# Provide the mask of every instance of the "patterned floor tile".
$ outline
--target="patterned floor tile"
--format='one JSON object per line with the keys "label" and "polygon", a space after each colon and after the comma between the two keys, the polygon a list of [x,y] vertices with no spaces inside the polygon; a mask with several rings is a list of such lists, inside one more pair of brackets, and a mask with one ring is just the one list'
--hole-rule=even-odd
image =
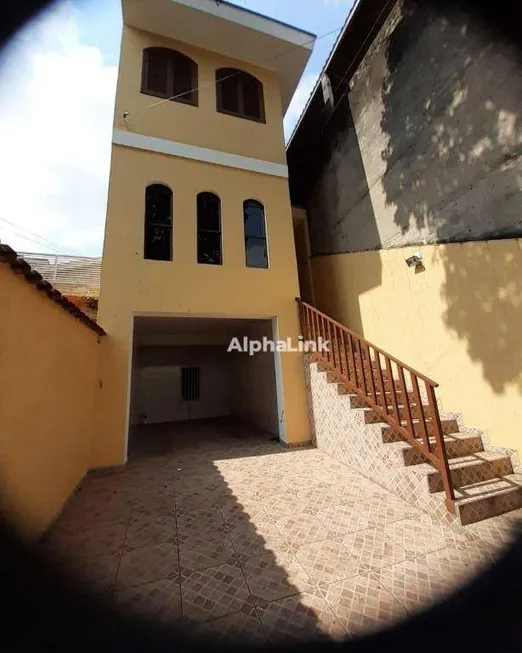
{"label": "patterned floor tile", "polygon": [[172,623],[179,619],[181,615],[181,595],[179,578],[168,578],[118,591],[114,593],[114,605],[127,615],[134,614],[157,621]]}
{"label": "patterned floor tile", "polygon": [[230,499],[230,493],[221,487],[205,492],[196,491],[190,494],[177,495],[176,500],[176,504],[181,511],[200,510],[205,510],[215,508],[219,508]]}
{"label": "patterned floor tile", "polygon": [[407,553],[403,546],[402,546],[392,539],[382,530],[378,528],[372,528],[345,535],[340,540],[345,548],[349,551],[350,555],[356,558],[369,567],[374,568],[379,568],[397,563],[408,558]]}
{"label": "patterned floor tile", "polygon": [[465,532],[474,538],[485,543],[493,551],[501,550],[511,539],[513,531],[513,524],[511,520],[506,518],[508,516],[502,515],[502,516],[491,518],[465,527]]}
{"label": "patterned floor tile", "polygon": [[324,486],[314,486],[297,492],[299,499],[304,502],[309,509],[316,512],[322,509],[339,505],[346,505],[370,496],[379,491],[364,483],[364,478],[360,487],[355,484],[344,484],[336,486],[322,485]]}
{"label": "patterned floor tile", "polygon": [[435,602],[452,589],[451,585],[419,560],[405,561],[392,566],[383,568],[373,573],[373,577],[392,594],[403,605],[410,611],[415,611]]}
{"label": "patterned floor tile", "polygon": [[259,619],[254,609],[250,611],[239,612],[205,623],[194,630],[194,637],[202,639],[206,641],[211,640],[236,646],[244,641],[245,645],[249,643],[262,644],[266,642],[266,635]]}
{"label": "patterned floor tile", "polygon": [[123,506],[120,503],[108,502],[98,498],[90,499],[93,503],[86,505],[80,505],[76,503],[68,508],[59,520],[56,526],[56,530],[73,531],[80,532],[97,528],[108,527],[116,525],[125,525],[129,520],[131,509],[130,503],[126,502]]}
{"label": "patterned floor tile", "polygon": [[163,494],[151,492],[149,493],[143,494],[137,499],[133,505],[133,516],[138,512],[144,514],[175,515],[176,510],[176,506],[173,494]]}
{"label": "patterned floor tile", "polygon": [[396,542],[407,551],[415,555],[425,555],[433,551],[444,548],[453,544],[460,539],[458,535],[442,525],[434,522],[426,522],[419,519],[412,518],[410,519],[405,519],[385,525],[383,530],[388,539]]}
{"label": "patterned floor tile", "polygon": [[258,604],[263,602],[267,602],[307,590],[311,588],[307,575],[294,555],[290,553],[270,552],[263,555],[248,559],[242,566],[243,571],[249,587],[254,602]]}
{"label": "patterned floor tile", "polygon": [[325,583],[329,583],[356,575],[369,569],[358,557],[353,555],[348,548],[336,539],[328,539],[303,545],[298,550],[296,556],[303,568],[308,578],[308,582],[313,586]]}
{"label": "patterned floor tile", "polygon": [[322,522],[315,515],[302,512],[302,513],[281,517],[276,521],[276,525],[280,532],[289,543],[297,547],[302,544],[325,539],[332,535]]}
{"label": "patterned floor tile", "polygon": [[235,525],[228,528],[228,532],[239,561],[244,563],[248,558],[262,555],[266,552],[276,550],[280,552],[289,552],[295,550],[290,541],[284,538],[280,531],[272,521],[261,519],[257,519],[254,521],[248,521],[236,522]]}
{"label": "patterned floor tile", "polygon": [[168,543],[163,543],[155,545],[140,548],[124,554],[121,559],[116,582],[116,588],[119,589],[143,584],[179,574],[178,557],[178,550],[176,546]]}
{"label": "patterned floor tile", "polygon": [[224,520],[220,508],[210,508],[210,509],[183,511],[178,511],[177,520],[177,527],[181,537],[191,536],[191,534],[211,532],[218,533],[224,533],[226,529]]}
{"label": "patterned floor tile", "polygon": [[[404,615],[403,605],[414,610],[443,594],[490,558],[497,547],[509,538],[513,523],[506,515],[460,529],[451,528],[405,504],[399,498],[316,448],[287,450],[263,436],[251,437],[242,430],[236,436],[225,427],[208,424],[157,428],[162,440],[154,449],[150,424],[141,451],[130,451],[130,461],[123,473],[89,478],[65,510],[47,544],[72,559],[71,569],[95,591],[106,593],[115,585],[114,600],[125,609],[170,623],[181,616],[188,629],[204,637],[231,642],[243,637],[255,644],[269,631],[271,639],[309,640],[313,636],[341,636],[369,631]],[[169,441],[169,430],[181,430],[176,441]]]}
{"label": "patterned floor tile", "polygon": [[390,493],[385,494],[381,493],[360,501],[355,505],[358,512],[376,525],[378,524],[382,525],[392,522],[422,514],[420,510],[407,503],[398,497]]}
{"label": "patterned floor tile", "polygon": [[91,557],[99,555],[112,554],[120,552],[123,546],[126,532],[126,525],[112,525],[79,532],[58,531],[52,534],[47,543],[48,546],[59,555],[65,556],[69,559],[79,559],[85,557]]}
{"label": "patterned floor tile", "polygon": [[240,501],[251,499],[262,501],[267,499],[272,496],[282,496],[287,492],[288,488],[286,484],[281,480],[274,479],[269,470],[263,476],[262,481],[259,477],[247,478],[243,475],[241,482],[231,480],[228,486],[229,490],[236,499]]}
{"label": "patterned floor tile", "polygon": [[355,503],[347,503],[349,504],[327,507],[317,512],[317,516],[320,520],[334,537],[366,529],[377,525],[378,521],[370,514],[361,514],[357,509],[359,504]]}
{"label": "patterned floor tile", "polygon": [[221,564],[234,562],[235,558],[235,551],[232,542],[226,533],[207,532],[196,532],[187,537],[179,535],[179,547],[180,563],[182,570],[197,570]]}
{"label": "patterned floor tile", "polygon": [[126,550],[157,544],[163,542],[173,544],[177,544],[176,523],[176,517],[169,515],[164,515],[136,513],[136,516],[132,517],[128,527],[125,543]]}
{"label": "patterned floor tile", "polygon": [[425,556],[423,561],[429,568],[437,573],[444,579],[457,585],[463,583],[473,577],[492,562],[491,556],[486,553],[484,548],[470,543],[466,548],[460,548],[450,547],[433,552]]}
{"label": "patterned floor tile", "polygon": [[239,502],[235,499],[229,498],[221,504],[220,508],[226,524],[233,525],[238,522],[250,521],[254,521],[258,518],[275,521],[275,519],[266,508],[263,502],[255,500],[251,500]]}
{"label": "patterned floor tile", "polygon": [[284,598],[258,607],[259,615],[271,642],[306,642],[317,639],[343,639],[347,634],[325,601],[320,596],[310,593],[304,593]]}
{"label": "patterned floor tile", "polygon": [[382,628],[406,616],[407,612],[402,604],[387,590],[367,575],[360,575],[321,587],[320,592],[340,622],[350,635],[358,635]]}
{"label": "patterned floor tile", "polygon": [[72,560],[64,565],[64,571],[83,587],[94,593],[105,593],[109,592],[114,588],[118,567],[120,560],[120,553],[110,554],[100,555]]}
{"label": "patterned floor tile", "polygon": [[195,571],[183,578],[181,584],[183,615],[188,619],[198,621],[205,621],[218,618],[235,612],[248,610],[251,606],[249,591],[241,570],[237,565],[224,564],[203,570]]}
{"label": "patterned floor tile", "polygon": [[276,519],[283,516],[290,516],[303,511],[308,506],[296,496],[289,493],[281,496],[276,495],[272,495],[268,497],[262,502],[263,510]]}

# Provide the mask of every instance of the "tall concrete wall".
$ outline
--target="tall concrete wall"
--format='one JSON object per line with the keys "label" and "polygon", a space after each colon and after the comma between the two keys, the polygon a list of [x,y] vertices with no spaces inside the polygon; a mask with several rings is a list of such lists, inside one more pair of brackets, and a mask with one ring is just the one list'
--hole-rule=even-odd
{"label": "tall concrete wall", "polygon": [[0,265],[0,404],[0,509],[24,535],[35,539],[50,525],[92,464],[91,449],[94,428],[93,411],[99,386],[98,365],[102,350],[97,334],[70,315],[5,265]]}
{"label": "tall concrete wall", "polygon": [[407,0],[396,5],[351,80],[348,97],[341,101],[324,132],[328,153],[318,168],[307,202],[313,255],[340,253],[426,243],[474,240],[521,236],[522,128],[520,113],[522,105],[522,67],[518,50],[462,12],[437,9],[437,3],[420,3]]}

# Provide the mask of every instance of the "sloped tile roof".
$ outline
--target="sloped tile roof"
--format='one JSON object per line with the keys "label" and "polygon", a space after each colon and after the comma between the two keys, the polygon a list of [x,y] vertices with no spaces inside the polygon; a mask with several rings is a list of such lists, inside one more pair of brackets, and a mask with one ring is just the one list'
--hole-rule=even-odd
{"label": "sloped tile roof", "polygon": [[29,284],[34,285],[37,290],[47,295],[47,297],[99,335],[104,335],[107,333],[101,327],[78,307],[68,299],[50,283],[44,280],[41,274],[34,270],[28,262],[17,254],[17,252],[7,245],[0,243],[0,263],[8,264],[15,273],[22,276]]}

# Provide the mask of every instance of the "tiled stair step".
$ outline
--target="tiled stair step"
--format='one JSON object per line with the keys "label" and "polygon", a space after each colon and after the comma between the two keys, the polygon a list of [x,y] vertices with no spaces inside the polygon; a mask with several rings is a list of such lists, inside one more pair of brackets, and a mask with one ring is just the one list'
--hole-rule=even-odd
{"label": "tiled stair step", "polygon": [[[449,459],[458,458],[484,451],[483,442],[481,436],[470,433],[462,433],[456,432],[444,436],[447,454]],[[403,450],[404,462],[406,466],[421,464],[426,462],[426,460],[419,451],[409,446]],[[430,444],[435,446],[435,438],[430,438]],[[397,441],[404,441],[399,435],[396,435]]]}
{"label": "tiled stair step", "polygon": [[458,488],[455,492],[456,498],[456,507],[459,513],[461,524],[466,525],[478,522],[522,507],[522,475],[512,474],[495,481],[488,481]]}
{"label": "tiled stair step", "polygon": [[[372,424],[383,421],[381,417],[373,409],[369,408],[364,411],[365,424]],[[419,412],[418,406],[410,404],[410,409],[412,418],[416,419],[415,418],[419,417]],[[401,421],[406,421],[406,409],[404,405],[399,405],[398,408]],[[430,412],[429,411],[429,406],[425,405],[423,407],[423,412],[426,420],[429,419]],[[394,415],[394,411],[390,405],[388,408],[390,414]]]}
{"label": "tiled stair step", "polygon": [[[335,373],[331,372],[329,367],[322,362],[318,362],[318,371],[327,373],[327,378],[328,382],[335,383],[341,381]],[[392,385],[389,380],[387,370],[383,370],[383,384],[386,394],[389,394],[391,399],[391,393]],[[393,385],[397,394],[402,393],[401,384],[398,379],[394,378]],[[380,381],[377,374],[374,370],[374,382],[376,390],[379,392],[380,386]],[[367,388],[370,388],[371,382],[367,367],[366,370],[365,379]],[[423,384],[422,380],[419,384],[419,387],[421,394],[424,390]],[[353,376],[353,369],[351,365],[349,365],[350,374]],[[407,374],[406,377],[406,383],[407,389],[409,379]],[[411,391],[407,393],[413,395]]]}
{"label": "tiled stair step", "polygon": [[[325,364],[318,362],[318,371],[327,373],[327,381],[330,383],[336,383],[342,386],[342,381],[338,375],[330,370]],[[402,398],[402,391],[400,382],[398,380],[394,380],[394,384],[397,400],[400,402]],[[385,392],[391,403],[391,385],[387,378],[383,379],[383,384]],[[380,394],[380,384],[378,379],[375,379],[375,387],[378,397]],[[368,376],[365,376],[367,391],[370,392],[370,380]],[[343,391],[338,388],[339,394],[350,394],[350,390],[347,388]],[[413,397],[413,392],[408,391],[408,396]]]}
{"label": "tiled stair step", "polygon": [[[318,362],[318,371],[327,373],[327,380],[330,382],[338,382],[338,377],[330,369],[327,365],[321,362]],[[386,370],[383,370],[383,383],[385,390],[390,391],[391,389],[391,385],[388,380],[388,375]],[[365,374],[364,376],[367,387],[369,388],[371,384],[371,380],[368,368],[365,368]],[[378,375],[375,372],[374,377],[374,383],[377,390],[380,386],[380,383]],[[398,380],[394,378],[394,384],[397,391],[401,391],[401,386]],[[355,378],[353,367],[350,363],[348,369],[351,377]],[[360,368],[357,369],[357,377],[359,380],[361,376],[360,372]],[[343,370],[344,368],[344,360],[343,362]]]}
{"label": "tiled stair step", "polygon": [[[513,473],[511,459],[505,455],[482,452],[475,455],[449,460],[450,472],[454,488],[458,488],[496,479],[498,480],[503,477]],[[435,469],[428,474],[428,482],[430,493],[440,492],[444,489],[440,472]]]}
{"label": "tiled stair step", "polygon": [[[338,384],[338,392],[341,396],[346,394],[350,396],[350,408],[363,408],[367,406],[363,400],[357,395],[352,393],[343,383]],[[391,410],[392,405],[392,399],[391,392],[385,392],[386,402]],[[401,406],[403,403],[403,395],[402,391],[398,390],[396,392],[397,401]],[[414,396],[413,392],[407,392],[407,396],[410,402],[414,402]],[[381,393],[377,392],[376,394],[379,404],[381,400]]]}
{"label": "tiled stair step", "polygon": [[[387,425],[382,427],[382,438],[383,442],[395,442],[404,440],[391,426]],[[458,424],[456,419],[452,418],[441,418],[441,423],[443,434],[448,435],[458,431]],[[421,437],[421,423],[415,420],[413,422],[414,432],[417,437]],[[426,424],[429,435],[433,435],[433,425],[430,420],[426,420]],[[404,422],[402,426],[407,426]]]}

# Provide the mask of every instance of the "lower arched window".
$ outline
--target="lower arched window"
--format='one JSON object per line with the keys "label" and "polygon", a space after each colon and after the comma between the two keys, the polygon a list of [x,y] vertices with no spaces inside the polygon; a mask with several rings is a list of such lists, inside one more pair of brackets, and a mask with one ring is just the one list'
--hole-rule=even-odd
{"label": "lower arched window", "polygon": [[268,268],[268,259],[265,214],[263,205],[259,202],[250,198],[243,203],[246,261],[247,267],[256,268]]}
{"label": "lower arched window", "polygon": [[200,192],[197,197],[197,257],[198,263],[216,265],[222,265],[221,211],[221,205],[220,198],[212,192]]}
{"label": "lower arched window", "polygon": [[154,184],[148,186],[146,190],[145,207],[144,259],[155,260],[168,261],[172,260],[172,215],[173,195],[171,189],[162,184]]}

